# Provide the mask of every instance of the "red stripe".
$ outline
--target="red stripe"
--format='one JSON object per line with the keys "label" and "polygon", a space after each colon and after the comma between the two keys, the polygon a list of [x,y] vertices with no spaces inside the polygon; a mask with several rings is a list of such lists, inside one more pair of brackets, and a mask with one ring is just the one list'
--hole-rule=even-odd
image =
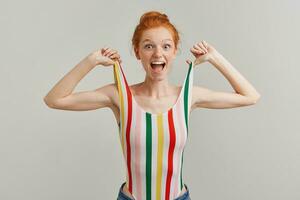
{"label": "red stripe", "polygon": [[125,82],[127,96],[128,108],[128,112],[126,130],[126,137],[127,155],[127,166],[129,177],[129,190],[131,194],[132,192],[132,179],[131,162],[131,154],[130,137],[130,132],[132,117],[132,98],[131,94],[127,81],[125,77],[122,69],[120,64],[120,68],[122,73],[123,78]]}
{"label": "red stripe", "polygon": [[173,171],[173,156],[176,139],[175,135],[175,131],[173,118],[173,114],[172,109],[168,111],[168,122],[169,128],[170,142],[168,154],[168,163],[167,178],[166,187],[165,200],[169,200],[170,196],[170,191],[171,179]]}

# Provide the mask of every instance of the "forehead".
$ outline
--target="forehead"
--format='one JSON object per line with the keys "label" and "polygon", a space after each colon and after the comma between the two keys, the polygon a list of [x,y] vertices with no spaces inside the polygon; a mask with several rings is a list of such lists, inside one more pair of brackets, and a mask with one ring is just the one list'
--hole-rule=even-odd
{"label": "forehead", "polygon": [[156,28],[152,28],[144,31],[141,37],[141,42],[151,41],[156,42],[169,41],[173,41],[173,38],[171,32],[166,28],[162,27],[158,27]]}

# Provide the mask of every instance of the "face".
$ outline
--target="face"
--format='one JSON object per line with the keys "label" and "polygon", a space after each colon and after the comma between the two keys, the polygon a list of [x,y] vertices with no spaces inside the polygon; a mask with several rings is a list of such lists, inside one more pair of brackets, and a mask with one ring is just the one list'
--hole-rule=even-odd
{"label": "face", "polygon": [[138,60],[140,60],[148,76],[149,76],[153,79],[161,79],[165,78],[170,70],[172,62],[176,56],[177,50],[171,34],[169,30],[163,27],[159,27],[155,28],[149,29],[145,31],[142,34],[138,49],[135,53]]}

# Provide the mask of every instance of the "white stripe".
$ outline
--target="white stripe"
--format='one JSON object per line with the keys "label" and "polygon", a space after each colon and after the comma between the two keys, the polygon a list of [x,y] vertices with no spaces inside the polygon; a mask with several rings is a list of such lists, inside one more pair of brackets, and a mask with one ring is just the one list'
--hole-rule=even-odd
{"label": "white stripe", "polygon": [[142,156],[141,155],[140,161],[141,167],[140,165],[141,170],[142,180],[142,195],[143,199],[146,199],[146,165],[146,125],[145,120],[146,122],[145,113],[142,112],[141,115],[141,148],[141,152],[140,152]]}
{"label": "white stripe", "polygon": [[156,195],[156,187],[157,163],[157,151],[158,143],[157,136],[158,138],[157,127],[157,117],[156,115],[152,115],[151,117],[152,125],[152,148],[151,165],[151,195],[152,199],[155,199]]}

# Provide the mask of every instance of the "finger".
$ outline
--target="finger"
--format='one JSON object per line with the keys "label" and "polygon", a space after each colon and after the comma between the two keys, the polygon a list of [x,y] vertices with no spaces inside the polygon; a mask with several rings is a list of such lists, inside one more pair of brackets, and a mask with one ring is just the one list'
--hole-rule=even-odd
{"label": "finger", "polygon": [[202,41],[201,45],[201,47],[202,45],[205,50],[207,54],[208,53],[208,49],[204,44]]}
{"label": "finger", "polygon": [[106,51],[108,50],[106,49],[102,49],[101,53],[104,57]]}
{"label": "finger", "polygon": [[112,55],[117,53],[117,51],[113,50],[111,52],[110,50],[107,54],[108,57]]}
{"label": "finger", "polygon": [[201,49],[196,43],[194,46],[193,44],[193,48],[198,50],[202,50]]}
{"label": "finger", "polygon": [[113,58],[118,58],[119,60],[120,56],[121,55],[115,54],[112,55],[108,57]]}
{"label": "finger", "polygon": [[208,44],[203,40],[202,39],[202,43],[205,48],[208,49]]}
{"label": "finger", "polygon": [[108,53],[108,57],[113,57],[111,56],[115,57],[118,57],[119,59],[120,55],[116,52],[109,55]]}
{"label": "finger", "polygon": [[192,47],[190,50],[191,52],[195,51],[199,51],[199,49],[197,48]]}
{"label": "finger", "polygon": [[186,59],[187,64],[191,64],[191,61],[187,59],[187,61]]}
{"label": "finger", "polygon": [[106,56],[112,49],[111,48],[108,48],[104,51],[103,56]]}
{"label": "finger", "polygon": [[202,43],[198,43],[197,46],[199,46],[206,54],[208,52],[204,45]]}
{"label": "finger", "polygon": [[110,59],[115,59],[117,57],[114,55],[108,56]]}
{"label": "finger", "polygon": [[208,48],[208,43],[207,42],[203,40],[202,42],[205,47]]}
{"label": "finger", "polygon": [[192,52],[190,53],[197,54],[202,54],[204,53],[199,50],[194,48],[193,47],[190,51]]}
{"label": "finger", "polygon": [[194,49],[200,51],[204,54],[205,52],[203,49],[196,44],[196,45],[193,46]]}
{"label": "finger", "polygon": [[191,51],[193,53],[203,55],[201,54],[205,54],[205,52],[204,51],[192,48]]}
{"label": "finger", "polygon": [[102,55],[108,48],[109,47],[105,47],[101,49],[101,50]]}
{"label": "finger", "polygon": [[105,47],[101,48],[101,52],[102,50],[104,52],[108,47],[103,46]]}
{"label": "finger", "polygon": [[105,50],[103,54],[103,56],[107,56],[107,55],[110,51],[112,49],[109,48]]}
{"label": "finger", "polygon": [[118,54],[119,53],[115,50],[110,51],[107,55],[108,56],[110,56],[114,54]]}

